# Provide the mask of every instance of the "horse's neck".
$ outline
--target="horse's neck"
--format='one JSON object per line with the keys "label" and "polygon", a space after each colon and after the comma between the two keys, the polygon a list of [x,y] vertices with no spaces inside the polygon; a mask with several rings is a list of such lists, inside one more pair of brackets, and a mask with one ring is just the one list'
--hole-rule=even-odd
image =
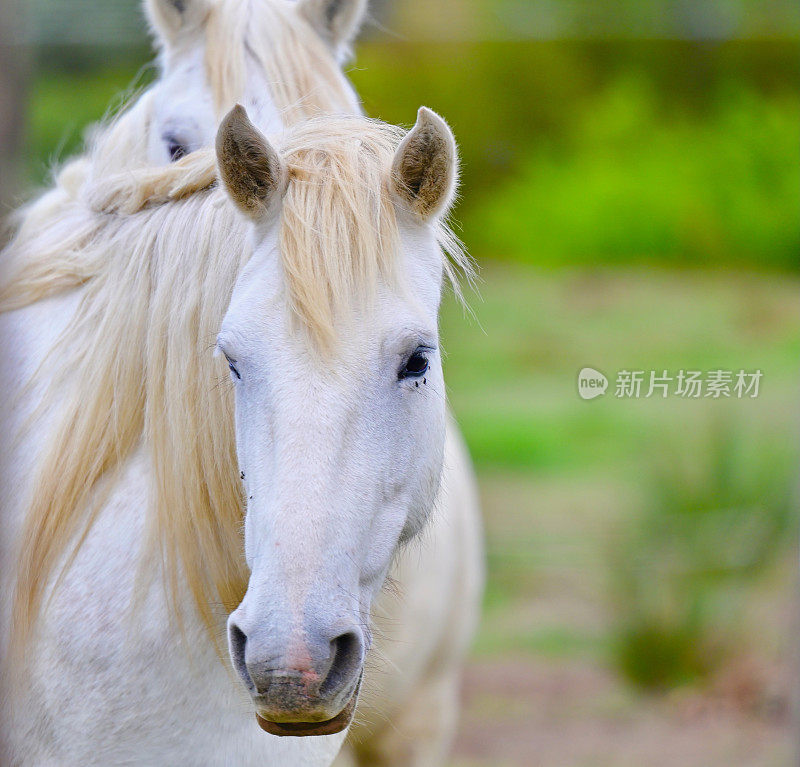
{"label": "horse's neck", "polygon": [[[22,309],[0,314],[0,331],[7,340],[3,347],[6,364],[0,366],[0,389],[4,392],[5,406],[0,409],[0,433],[8,436],[0,448],[0,520],[0,564],[5,584],[14,582],[15,554],[43,451],[62,414],[63,398],[59,396],[59,386],[70,386],[62,375],[64,346],[60,341],[80,306],[85,288],[78,288],[36,302]],[[152,462],[143,440],[114,473],[114,484],[69,575],[65,590],[92,593],[104,590],[98,579],[104,571],[108,577],[108,564],[102,561],[109,552],[124,551],[128,554],[124,570],[118,567],[117,578],[108,578],[108,600],[115,599],[122,605],[129,604],[140,559],[136,554],[145,551],[147,513],[151,482],[149,468]],[[10,608],[10,588],[2,590],[3,624]],[[197,641],[205,640],[198,621],[194,635]],[[190,622],[192,628],[191,611],[187,611]]]}
{"label": "horse's neck", "polygon": [[[6,437],[2,444],[2,453],[4,474],[0,492],[14,500],[10,507],[18,507],[22,513],[23,496],[32,477],[43,444],[52,430],[59,411],[59,399],[45,396],[51,385],[53,374],[59,367],[59,350],[57,342],[69,324],[79,305],[83,287],[38,301],[18,310],[0,313],[0,333],[4,339],[4,364],[0,366],[0,389],[3,393],[3,406],[0,410],[0,432]],[[9,503],[3,503],[5,522],[8,518]]]}
{"label": "horse's neck", "polygon": [[[0,386],[4,399],[0,414],[0,431],[4,436],[0,449],[0,519],[0,565],[3,569],[3,583],[12,584],[16,546],[23,523],[39,457],[58,416],[57,401],[47,401],[48,407],[43,407],[43,399],[50,384],[51,361],[48,356],[75,312],[80,299],[80,289],[37,302],[19,310],[0,314],[0,333],[4,339],[4,364],[0,366]],[[8,615],[11,587],[0,590],[4,618]]]}

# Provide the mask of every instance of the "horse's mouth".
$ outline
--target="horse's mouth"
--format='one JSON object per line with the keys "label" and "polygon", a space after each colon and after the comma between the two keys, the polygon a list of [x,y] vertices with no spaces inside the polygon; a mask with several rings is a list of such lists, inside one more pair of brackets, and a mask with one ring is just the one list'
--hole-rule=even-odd
{"label": "horse's mouth", "polygon": [[348,727],[353,717],[361,685],[360,677],[351,698],[341,712],[329,720],[318,722],[287,722],[281,723],[268,720],[256,712],[256,719],[259,726],[265,731],[273,735],[301,737],[330,735],[338,733]]}

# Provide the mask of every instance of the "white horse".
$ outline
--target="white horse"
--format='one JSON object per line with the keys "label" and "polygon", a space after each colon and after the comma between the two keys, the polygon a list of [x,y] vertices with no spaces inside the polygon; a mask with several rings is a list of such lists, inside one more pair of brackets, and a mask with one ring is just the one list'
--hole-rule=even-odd
{"label": "white horse", "polygon": [[[321,112],[359,112],[358,101],[337,63],[345,59],[366,11],[366,0],[303,0],[298,3],[270,0],[246,3],[235,0],[186,0],[179,5],[169,0],[147,0],[146,9],[161,52],[159,80],[105,132],[96,136],[90,164],[79,160],[74,167],[88,166],[94,178],[127,168],[129,184],[110,185],[115,197],[92,200],[95,207],[133,207],[168,190],[173,177],[162,166],[210,144],[219,118],[235,100],[245,102],[259,127],[268,132]],[[482,559],[479,515],[470,464],[454,423],[449,422],[442,497],[421,545],[396,561],[391,577],[396,588],[383,591],[376,607],[376,642],[350,739],[362,763],[409,765],[443,763],[457,718],[459,669],[477,617],[482,581]],[[64,183],[75,173],[71,166],[61,175]],[[197,184],[209,182],[200,172]],[[174,173],[185,173],[179,161]]]}
{"label": "white horse", "polygon": [[[103,134],[97,135],[91,157],[72,164],[62,173],[59,186],[30,209],[24,226],[34,228],[84,182],[128,167],[127,185],[86,185],[80,194],[102,197],[108,188],[115,189],[113,200],[91,200],[94,207],[115,206],[133,208],[173,183],[174,175],[151,166],[191,153],[209,142],[218,115],[235,97],[246,101],[262,127],[270,128],[324,111],[357,111],[354,93],[336,65],[359,26],[365,4],[360,0],[291,4],[266,0],[255,3],[152,0],[147,9],[161,45],[161,78]],[[377,608],[377,661],[368,669],[353,739],[362,761],[409,765],[442,763],[457,713],[457,685],[461,660],[476,617],[481,581],[480,535],[476,500],[468,460],[454,426],[449,424],[443,490],[434,517],[421,546],[398,558],[392,576],[398,588],[382,593]],[[207,168],[196,176],[195,184],[201,186],[209,181]],[[180,162],[172,166],[176,173],[187,175]]]}
{"label": "white horse", "polygon": [[[3,757],[9,763],[330,763],[342,736],[280,741],[257,734],[216,657],[198,616],[213,630],[221,624],[217,602],[237,604],[249,570],[247,595],[230,618],[228,635],[235,666],[254,699],[262,727],[276,733],[326,735],[348,725],[361,676],[370,603],[379,589],[395,548],[421,526],[437,491],[444,436],[444,401],[434,325],[443,265],[435,239],[448,240],[440,218],[452,194],[455,158],[451,135],[439,118],[422,111],[416,129],[397,147],[398,133],[362,120],[319,120],[289,132],[278,157],[238,111],[221,130],[221,166],[234,200],[255,219],[253,259],[218,192],[203,193],[132,216],[92,214],[77,196],[50,227],[22,227],[12,250],[17,259],[1,294],[7,307],[21,307],[1,318],[9,341],[3,375],[15,406],[4,413],[5,433],[23,433],[4,453],[3,563],[21,537],[12,657],[26,659],[22,668],[4,668]],[[243,263],[221,336],[236,383],[238,457],[248,495],[245,534],[246,570],[239,554],[239,494],[225,392],[213,389],[214,365],[197,352],[220,319]],[[59,569],[62,577],[42,613],[48,574]],[[198,610],[179,609],[189,591]]]}

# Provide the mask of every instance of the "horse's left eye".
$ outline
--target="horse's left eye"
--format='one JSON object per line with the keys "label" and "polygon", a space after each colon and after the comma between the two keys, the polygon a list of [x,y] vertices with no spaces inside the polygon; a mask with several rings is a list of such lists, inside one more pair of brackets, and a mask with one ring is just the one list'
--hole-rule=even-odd
{"label": "horse's left eye", "polygon": [[235,362],[226,356],[226,360],[229,368],[231,372],[237,379],[241,380],[241,376],[235,366]]}
{"label": "horse's left eye", "polygon": [[426,373],[429,366],[429,362],[427,357],[419,348],[409,357],[399,374],[399,379],[416,378],[420,377]]}
{"label": "horse's left eye", "polygon": [[188,152],[185,145],[173,139],[170,139],[167,146],[171,161],[174,162],[185,156]]}

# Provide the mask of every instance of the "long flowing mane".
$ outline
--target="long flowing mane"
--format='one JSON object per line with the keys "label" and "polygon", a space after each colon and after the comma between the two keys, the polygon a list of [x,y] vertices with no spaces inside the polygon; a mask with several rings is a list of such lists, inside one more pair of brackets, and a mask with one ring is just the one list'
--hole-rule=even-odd
{"label": "long flowing mane", "polygon": [[[245,224],[214,180],[213,156],[199,151],[190,161],[165,168],[158,186],[164,194],[126,208],[96,209],[86,199],[117,199],[117,185],[127,188],[127,173],[104,180],[98,189],[63,190],[58,212],[32,229],[24,228],[10,247],[18,268],[0,290],[0,310],[19,307],[71,288],[82,289],[78,310],[53,355],[56,372],[50,398],[58,397],[63,412],[41,455],[23,536],[14,609],[14,628],[21,643],[31,630],[57,567],[77,551],[125,460],[141,445],[152,457],[153,494],[148,514],[149,541],[159,554],[176,610],[187,583],[202,620],[212,629],[218,604],[232,611],[242,599],[247,580],[241,536],[243,505],[235,453],[231,396],[224,364],[210,353],[238,275],[249,256]],[[381,275],[391,280],[398,252],[398,226],[388,184],[392,158],[404,131],[360,117],[318,117],[289,129],[274,141],[288,167],[290,181],[282,204],[279,239],[288,305],[313,344],[325,345],[335,337],[336,318],[344,308],[368,293]],[[445,271],[470,266],[447,225],[434,223]]]}

